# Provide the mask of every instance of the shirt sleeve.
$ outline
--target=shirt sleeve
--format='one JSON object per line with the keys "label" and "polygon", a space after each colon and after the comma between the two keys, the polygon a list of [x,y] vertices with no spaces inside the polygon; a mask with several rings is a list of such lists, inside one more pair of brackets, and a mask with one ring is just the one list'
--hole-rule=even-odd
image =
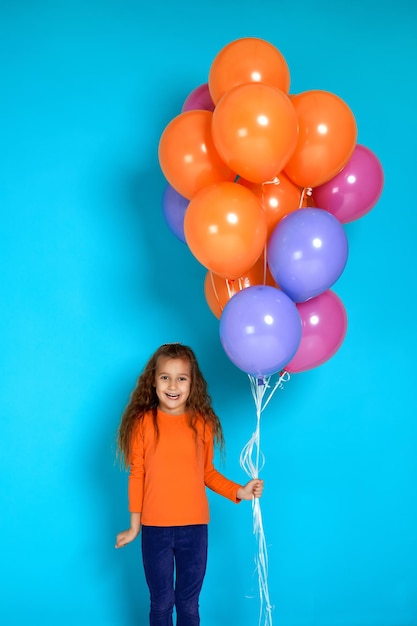
{"label": "shirt sleeve", "polygon": [[236,495],[238,489],[241,485],[228,479],[218,471],[215,468],[213,463],[214,455],[214,448],[213,437],[211,429],[206,426],[205,433],[204,449],[205,455],[205,460],[204,475],[205,485],[213,491],[227,498],[236,503],[240,502]]}
{"label": "shirt sleeve", "polygon": [[140,513],[142,512],[144,485],[144,447],[143,430],[139,426],[133,433],[131,450],[130,469],[128,483],[128,490],[129,512]]}

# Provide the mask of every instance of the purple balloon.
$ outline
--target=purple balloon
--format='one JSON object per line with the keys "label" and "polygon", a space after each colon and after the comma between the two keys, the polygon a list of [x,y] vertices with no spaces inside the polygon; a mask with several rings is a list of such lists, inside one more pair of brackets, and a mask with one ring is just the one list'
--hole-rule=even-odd
{"label": "purple balloon", "polygon": [[190,201],[181,195],[169,184],[167,184],[162,197],[162,208],[164,217],[168,226],[174,235],[183,242],[186,243],[184,231],[184,218],[186,209]]}
{"label": "purple balloon", "polygon": [[297,308],[287,295],[275,287],[261,285],[249,287],[237,293],[229,300],[222,313],[219,326],[221,343],[229,359],[239,368],[248,374],[259,377],[268,376],[279,371],[289,362],[296,352],[301,339],[301,320]]}
{"label": "purple balloon", "polygon": [[346,264],[348,253],[348,242],[343,226],[331,213],[319,208],[303,208],[287,215],[276,226],[270,238],[267,251],[269,268],[273,277],[281,289],[295,302],[303,302],[322,293],[332,286],[341,275]]}
{"label": "purple balloon", "polygon": [[313,197],[315,205],[330,212],[342,223],[347,223],[360,218],[369,212],[376,204],[382,192],[384,181],[384,176],[381,163],[373,152],[364,146],[357,144],[351,158],[343,169],[331,180],[313,190]]}
{"label": "purple balloon", "polygon": [[201,110],[214,111],[215,107],[210,94],[208,84],[206,83],[201,85],[196,88],[189,94],[184,103],[182,108],[182,112],[193,110]]}

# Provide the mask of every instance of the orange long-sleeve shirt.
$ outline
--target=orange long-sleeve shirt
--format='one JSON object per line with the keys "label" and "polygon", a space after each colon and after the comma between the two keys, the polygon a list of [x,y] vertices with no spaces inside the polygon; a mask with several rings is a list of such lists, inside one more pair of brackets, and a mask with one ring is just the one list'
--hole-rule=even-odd
{"label": "orange long-sleeve shirt", "polygon": [[178,415],[166,414],[159,410],[157,416],[159,432],[159,438],[157,442],[151,413],[147,413],[135,431],[132,442],[128,491],[130,512],[141,512],[141,521],[144,525],[163,526],[171,526],[197,524],[206,524],[209,520],[209,509],[205,486],[237,503],[236,493],[240,485],[229,480],[214,468],[213,462],[214,450],[212,429],[201,418],[197,422],[197,439],[193,430],[188,426],[186,414]]}

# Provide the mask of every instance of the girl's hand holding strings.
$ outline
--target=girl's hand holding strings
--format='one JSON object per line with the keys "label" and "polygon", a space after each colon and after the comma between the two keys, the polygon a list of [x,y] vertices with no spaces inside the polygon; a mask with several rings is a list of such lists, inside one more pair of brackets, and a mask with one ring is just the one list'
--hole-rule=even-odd
{"label": "girl's hand holding strings", "polygon": [[237,498],[241,500],[252,500],[252,498],[261,498],[264,487],[264,481],[260,479],[251,479],[245,486],[241,487],[237,490]]}

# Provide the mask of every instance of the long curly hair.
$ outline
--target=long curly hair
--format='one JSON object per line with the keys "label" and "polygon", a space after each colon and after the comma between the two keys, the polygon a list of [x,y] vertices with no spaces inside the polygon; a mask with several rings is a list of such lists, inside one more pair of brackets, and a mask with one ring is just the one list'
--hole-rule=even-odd
{"label": "long curly hair", "polygon": [[207,384],[201,372],[195,355],[191,348],[179,343],[171,343],[160,346],[149,359],[138,379],[129,401],[122,415],[117,435],[117,456],[127,469],[130,462],[131,444],[133,431],[143,418],[146,413],[152,412],[156,438],[160,437],[157,422],[157,414],[158,400],[155,388],[155,374],[159,357],[165,357],[175,359],[179,358],[189,360],[191,368],[191,380],[190,393],[186,404],[189,426],[197,433],[195,425],[198,418],[202,418],[212,429],[215,443],[223,454],[224,448],[224,438],[220,421],[213,409],[211,398],[208,393]]}

